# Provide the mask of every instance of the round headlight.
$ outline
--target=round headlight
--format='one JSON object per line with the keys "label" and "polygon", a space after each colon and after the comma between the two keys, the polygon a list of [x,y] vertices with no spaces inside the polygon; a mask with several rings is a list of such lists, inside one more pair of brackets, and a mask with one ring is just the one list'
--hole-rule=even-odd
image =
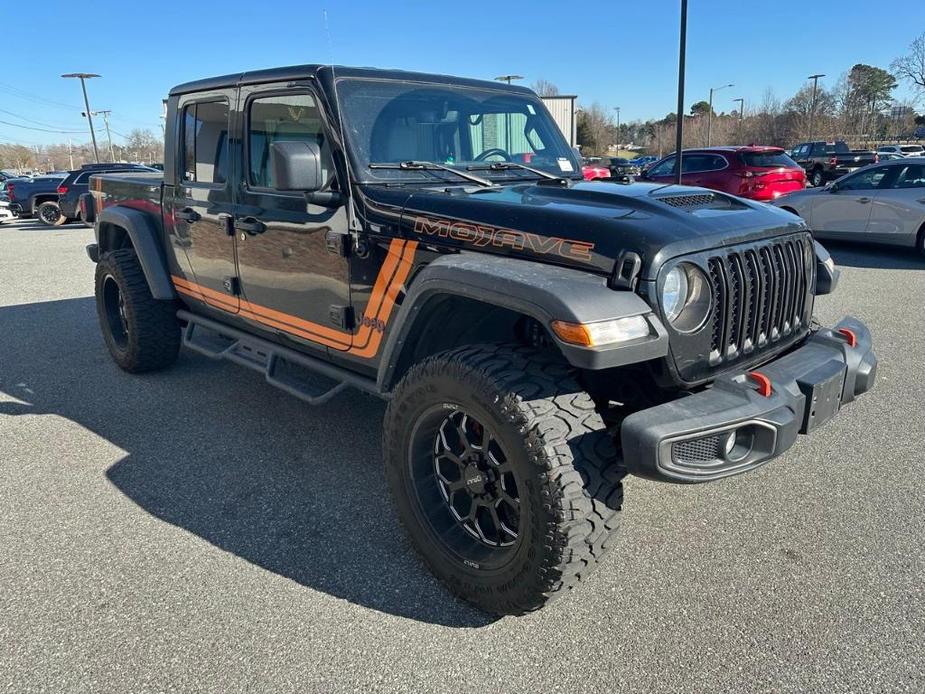
{"label": "round headlight", "polygon": [[688,290],[688,286],[687,275],[682,266],[678,266],[669,271],[664,284],[662,295],[662,305],[665,315],[669,322],[674,323],[682,311],[687,300]]}
{"label": "round headlight", "polygon": [[709,281],[703,271],[690,263],[683,263],[670,270],[666,277],[662,294],[662,305],[665,316],[675,330],[688,333],[698,330],[703,326],[709,316],[712,305],[712,294]]}

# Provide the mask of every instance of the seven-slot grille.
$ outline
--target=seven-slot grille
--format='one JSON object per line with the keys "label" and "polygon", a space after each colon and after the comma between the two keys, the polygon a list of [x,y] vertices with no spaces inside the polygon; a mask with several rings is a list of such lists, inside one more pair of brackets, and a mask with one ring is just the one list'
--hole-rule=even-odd
{"label": "seven-slot grille", "polygon": [[800,235],[710,257],[707,262],[713,294],[712,330],[710,364],[715,365],[765,347],[799,331],[805,320],[807,296],[813,276],[811,237]]}

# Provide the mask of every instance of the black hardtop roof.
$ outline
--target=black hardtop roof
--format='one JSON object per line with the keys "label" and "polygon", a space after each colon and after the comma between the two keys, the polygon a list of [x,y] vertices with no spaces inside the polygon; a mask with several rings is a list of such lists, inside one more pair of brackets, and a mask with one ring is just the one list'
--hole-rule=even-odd
{"label": "black hardtop roof", "polygon": [[169,93],[170,96],[242,85],[287,80],[295,81],[315,78],[323,74],[328,77],[332,71],[338,77],[352,77],[413,82],[421,82],[489,88],[533,94],[528,88],[489,80],[481,80],[443,75],[399,70],[314,64],[307,64],[244,72],[214,77],[183,83],[172,88]]}

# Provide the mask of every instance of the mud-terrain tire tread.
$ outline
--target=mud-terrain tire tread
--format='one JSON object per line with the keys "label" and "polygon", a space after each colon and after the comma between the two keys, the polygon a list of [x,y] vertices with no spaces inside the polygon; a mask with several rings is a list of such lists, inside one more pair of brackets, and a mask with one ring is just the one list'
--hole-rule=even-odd
{"label": "mud-terrain tire tread", "polygon": [[[429,357],[410,369],[397,386],[384,417],[384,449],[388,474],[389,464],[405,465],[405,460],[389,460],[398,453],[394,411],[411,391],[418,389],[435,376],[450,374],[468,387],[482,389],[495,401],[497,412],[514,425],[522,435],[528,459],[535,467],[544,499],[545,546],[550,550],[538,575],[525,577],[520,592],[511,597],[459,595],[482,609],[497,614],[521,614],[537,609],[582,582],[602,559],[618,529],[623,497],[622,478],[627,474],[619,461],[612,439],[590,395],[579,384],[574,371],[557,353],[516,345],[483,344],[458,348]],[[457,587],[416,542],[412,543],[432,570],[453,592],[460,594]]]}
{"label": "mud-terrain tire tread", "polygon": [[[180,326],[176,316],[176,307],[173,301],[154,299],[134,250],[127,248],[107,252],[101,257],[96,270],[96,300],[98,317],[105,341],[116,363],[124,370],[131,373],[139,373],[163,369],[173,364],[177,359],[181,342]],[[126,317],[129,323],[128,342],[125,350],[120,350],[114,343],[110,334],[102,297],[102,282],[107,275],[112,275],[122,292],[125,303]]]}

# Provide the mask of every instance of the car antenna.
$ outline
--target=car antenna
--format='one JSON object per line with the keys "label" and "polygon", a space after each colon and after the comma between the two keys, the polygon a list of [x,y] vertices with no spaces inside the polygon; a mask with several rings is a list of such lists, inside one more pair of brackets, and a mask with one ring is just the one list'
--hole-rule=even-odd
{"label": "car antenna", "polygon": [[346,209],[348,220],[348,228],[352,231],[357,232],[361,231],[349,194],[351,171],[351,165],[345,142],[346,134],[343,124],[341,106],[338,95],[333,46],[329,26],[327,9],[322,7],[323,23],[328,47],[332,78],[332,88],[334,99],[334,107],[337,113],[338,135],[341,141],[341,149],[343,153],[347,175],[346,189],[343,193],[347,202]]}

